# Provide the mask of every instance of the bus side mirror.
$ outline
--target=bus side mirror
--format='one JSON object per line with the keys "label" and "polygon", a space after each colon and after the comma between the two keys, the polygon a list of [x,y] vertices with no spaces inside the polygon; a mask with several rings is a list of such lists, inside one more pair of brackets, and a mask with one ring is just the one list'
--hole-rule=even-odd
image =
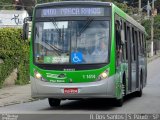
{"label": "bus side mirror", "polygon": [[29,23],[24,23],[23,26],[23,31],[22,36],[23,40],[24,40],[28,39],[29,29]]}
{"label": "bus side mirror", "polygon": [[32,21],[32,17],[28,17],[24,18],[23,24],[23,28],[22,39],[24,40],[28,39],[29,31],[30,33],[29,29],[29,25],[28,21]]}
{"label": "bus side mirror", "polygon": [[125,30],[121,29],[121,34],[120,32],[121,36],[121,44],[124,45],[125,44],[124,31]]}

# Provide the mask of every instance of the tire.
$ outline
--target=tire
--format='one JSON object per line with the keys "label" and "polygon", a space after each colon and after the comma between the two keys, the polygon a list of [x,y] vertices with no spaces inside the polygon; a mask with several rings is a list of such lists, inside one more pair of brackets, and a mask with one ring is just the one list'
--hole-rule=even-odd
{"label": "tire", "polygon": [[48,98],[48,100],[50,107],[55,107],[60,106],[61,99],[60,101],[60,99]]}
{"label": "tire", "polygon": [[125,86],[123,82],[122,86],[123,90],[122,91],[122,98],[118,99],[116,99],[116,106],[118,107],[122,107],[123,105],[125,93]]}
{"label": "tire", "polygon": [[123,101],[124,103],[123,96],[121,99],[117,99],[116,102],[116,106],[118,107],[122,107],[123,105]]}
{"label": "tire", "polygon": [[142,83],[140,83],[141,85],[140,86],[140,90],[138,91],[136,91],[136,97],[142,97],[143,92],[142,88],[143,90],[142,85]]}
{"label": "tire", "polygon": [[143,81],[142,83],[143,79],[142,74],[141,72],[140,81],[140,88],[138,92],[137,90],[135,94],[136,96],[137,97],[142,97],[143,91]]}

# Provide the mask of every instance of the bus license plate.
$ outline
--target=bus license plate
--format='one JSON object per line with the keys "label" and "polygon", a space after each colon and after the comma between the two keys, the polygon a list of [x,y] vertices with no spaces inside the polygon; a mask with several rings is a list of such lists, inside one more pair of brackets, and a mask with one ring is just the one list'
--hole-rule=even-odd
{"label": "bus license plate", "polygon": [[78,93],[78,88],[64,88],[64,93],[67,94],[73,94]]}

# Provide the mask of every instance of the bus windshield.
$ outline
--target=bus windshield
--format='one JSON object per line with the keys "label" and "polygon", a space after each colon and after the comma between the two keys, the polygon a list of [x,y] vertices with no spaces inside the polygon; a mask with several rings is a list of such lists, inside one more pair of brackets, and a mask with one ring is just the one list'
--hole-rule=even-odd
{"label": "bus windshield", "polygon": [[103,63],[107,63],[109,58],[108,59],[109,43],[109,21],[105,20],[94,20],[92,17],[87,20],[65,21],[55,21],[55,20],[47,22],[38,22],[35,24],[34,49],[34,53],[35,63],[40,64],[90,64]]}

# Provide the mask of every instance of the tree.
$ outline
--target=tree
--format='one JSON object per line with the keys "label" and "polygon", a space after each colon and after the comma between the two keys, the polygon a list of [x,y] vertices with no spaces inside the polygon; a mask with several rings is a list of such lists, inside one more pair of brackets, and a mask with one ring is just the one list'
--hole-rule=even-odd
{"label": "tree", "polygon": [[12,6],[13,2],[13,0],[0,0],[0,10],[4,9],[2,10],[6,9],[10,9],[8,10],[13,9],[14,9],[14,6]]}
{"label": "tree", "polygon": [[142,24],[145,28],[148,35],[147,38],[147,40],[150,40],[151,38],[151,34],[150,36],[151,32],[151,22],[148,18],[148,20],[144,20],[143,19]]}
{"label": "tree", "polygon": [[154,39],[156,40],[160,40],[160,15],[156,15],[158,16],[155,16],[154,21]]}
{"label": "tree", "polygon": [[42,3],[53,2],[62,1],[64,0],[37,0],[37,3]]}
{"label": "tree", "polygon": [[158,13],[160,13],[160,0],[156,0],[155,5],[156,10],[157,8]]}
{"label": "tree", "polygon": [[[154,17],[154,40],[160,40],[160,33],[159,35],[160,31],[160,15],[158,15]],[[151,32],[151,22],[148,18],[148,20],[144,20],[142,23],[142,24],[145,28],[148,35],[147,38],[147,40],[150,40],[151,38],[151,34],[150,36]]]}

